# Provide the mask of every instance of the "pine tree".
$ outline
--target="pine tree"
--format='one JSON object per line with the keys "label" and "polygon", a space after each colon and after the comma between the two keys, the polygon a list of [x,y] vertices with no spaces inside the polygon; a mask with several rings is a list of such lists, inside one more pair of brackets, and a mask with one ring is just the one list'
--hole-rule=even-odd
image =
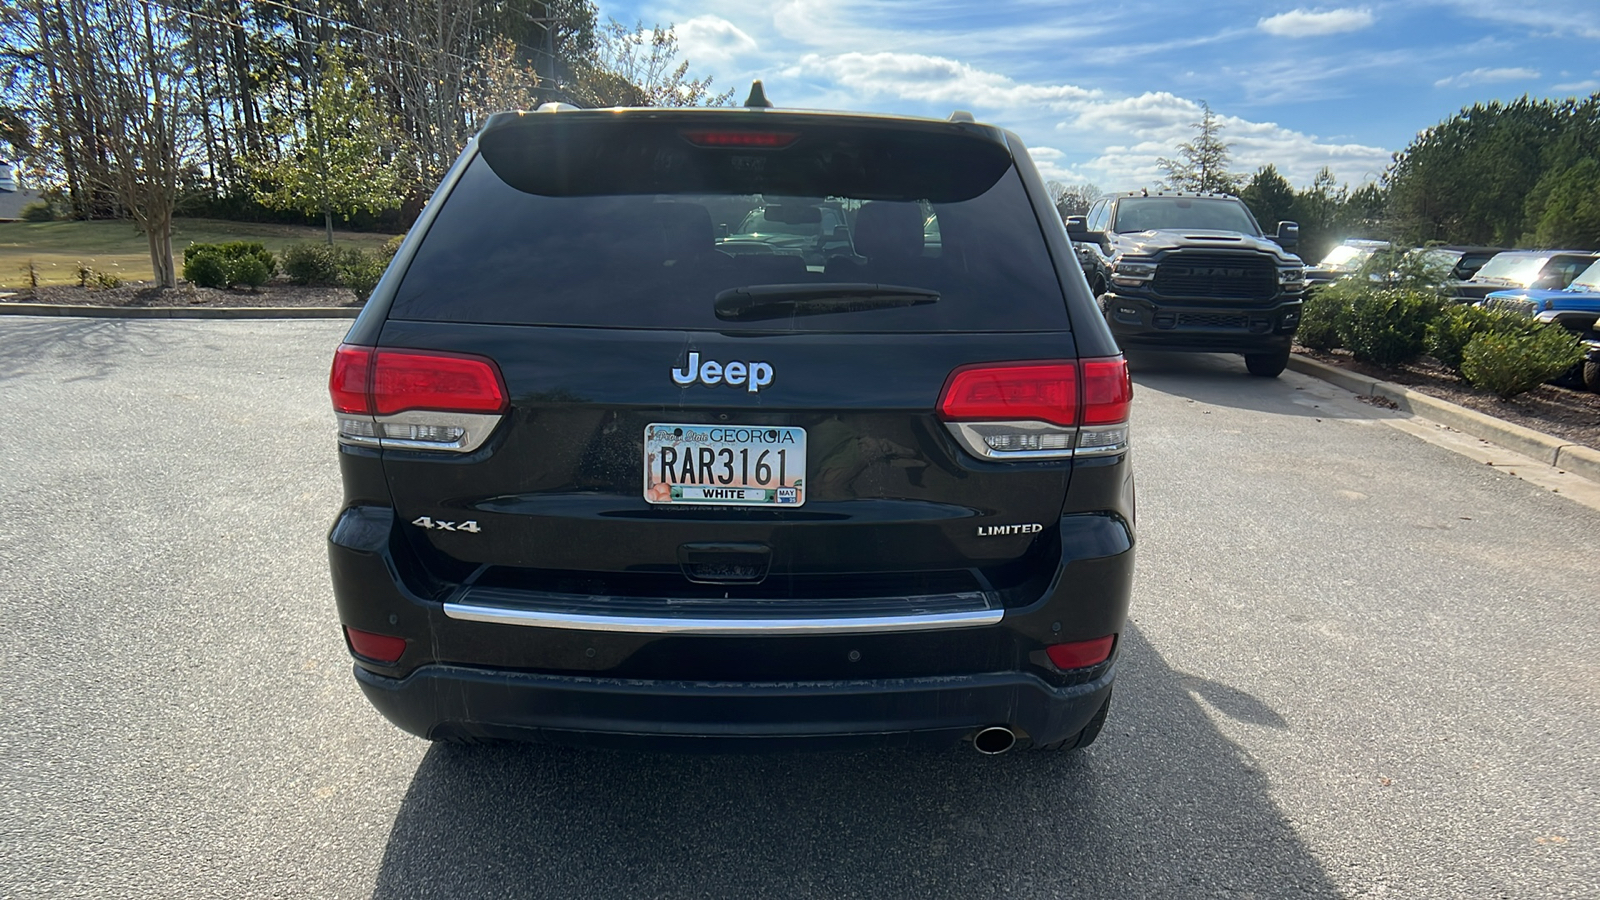
{"label": "pine tree", "polygon": [[1229,154],[1231,145],[1221,140],[1220,134],[1223,127],[1206,102],[1202,101],[1203,118],[1190,126],[1200,132],[1194,140],[1179,144],[1179,159],[1159,158],[1156,164],[1166,172],[1165,187],[1170,189],[1209,192],[1233,193],[1237,186],[1237,178],[1228,172]]}

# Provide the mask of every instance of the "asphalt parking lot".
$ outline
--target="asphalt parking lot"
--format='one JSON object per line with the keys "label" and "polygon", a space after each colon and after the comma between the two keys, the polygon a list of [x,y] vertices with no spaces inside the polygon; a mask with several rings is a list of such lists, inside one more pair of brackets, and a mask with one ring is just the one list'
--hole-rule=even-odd
{"label": "asphalt parking lot", "polygon": [[1141,565],[1114,711],[1098,744],[1081,755],[887,752],[674,757],[545,747],[434,747],[396,731],[369,709],[352,681],[327,582],[323,538],[340,498],[325,369],[346,322],[155,322],[7,317],[0,322],[0,590],[8,616],[0,644],[0,897],[1218,897],[1597,897],[1600,887],[1600,512],[1384,425],[1389,414],[1294,373],[1274,381],[1247,378],[1237,357],[1135,357]]}

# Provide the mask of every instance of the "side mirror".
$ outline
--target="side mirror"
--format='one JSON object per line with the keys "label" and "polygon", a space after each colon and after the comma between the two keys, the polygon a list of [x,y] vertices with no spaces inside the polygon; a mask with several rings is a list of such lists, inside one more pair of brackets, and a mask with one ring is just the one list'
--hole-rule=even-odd
{"label": "side mirror", "polygon": [[716,225],[714,230],[716,238],[725,238],[729,236],[729,229],[727,223],[720,223]]}
{"label": "side mirror", "polygon": [[831,241],[848,242],[850,239],[849,229],[843,225],[837,225],[832,232]]}
{"label": "side mirror", "polygon": [[[1090,231],[1086,229],[1086,218],[1082,216],[1069,216],[1064,220],[1070,241],[1077,243],[1086,243],[1103,244],[1105,240],[1105,233],[1098,231]],[[1075,248],[1081,253],[1087,251],[1083,248]]]}
{"label": "side mirror", "polygon": [[1282,221],[1278,223],[1275,241],[1286,250],[1293,250],[1298,246],[1299,227],[1298,223],[1290,221]]}

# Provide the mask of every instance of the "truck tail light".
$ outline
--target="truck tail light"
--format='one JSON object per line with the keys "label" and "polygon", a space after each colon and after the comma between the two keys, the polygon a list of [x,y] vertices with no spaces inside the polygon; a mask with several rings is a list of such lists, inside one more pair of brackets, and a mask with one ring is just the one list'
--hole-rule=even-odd
{"label": "truck tail light", "polygon": [[508,409],[508,396],[497,365],[488,358],[472,355],[340,345],[335,355],[328,387],[339,422],[339,438],[344,443],[393,449],[469,452],[482,445]]}
{"label": "truck tail light", "polygon": [[948,378],[939,402],[939,414],[949,430],[969,452],[986,459],[1040,459],[1124,453],[1128,445],[1128,420],[1132,389],[1125,359],[1120,356],[1100,359],[982,364],[960,367]]}

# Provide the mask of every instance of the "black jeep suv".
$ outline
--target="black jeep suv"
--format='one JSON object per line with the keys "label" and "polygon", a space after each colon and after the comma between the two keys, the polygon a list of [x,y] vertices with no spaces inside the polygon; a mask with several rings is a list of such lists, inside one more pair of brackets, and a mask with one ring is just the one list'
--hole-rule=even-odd
{"label": "black jeep suv", "polygon": [[[1134,488],[1127,427],[1132,392],[1125,363],[1096,309],[1032,161],[1014,134],[974,122],[751,109],[593,111],[554,106],[492,117],[449,172],[336,353],[330,378],[345,499],[328,539],[333,585],[357,680],[371,702],[400,728],[439,741],[505,738],[722,747],[760,742],[969,741],[981,751],[1085,746],[1104,722],[1128,605],[1134,553]],[[719,250],[715,225],[776,205],[843,210],[853,241],[827,259]],[[928,218],[940,222],[938,245],[924,241]]]}
{"label": "black jeep suv", "polygon": [[1122,346],[1243,354],[1249,373],[1274,378],[1285,368],[1301,312],[1305,281],[1303,262],[1291,252],[1298,240],[1298,224],[1281,221],[1274,237],[1265,236],[1247,206],[1237,198],[1223,194],[1139,191],[1112,195],[1098,200],[1085,217],[1069,217],[1066,225],[1103,314]]}

